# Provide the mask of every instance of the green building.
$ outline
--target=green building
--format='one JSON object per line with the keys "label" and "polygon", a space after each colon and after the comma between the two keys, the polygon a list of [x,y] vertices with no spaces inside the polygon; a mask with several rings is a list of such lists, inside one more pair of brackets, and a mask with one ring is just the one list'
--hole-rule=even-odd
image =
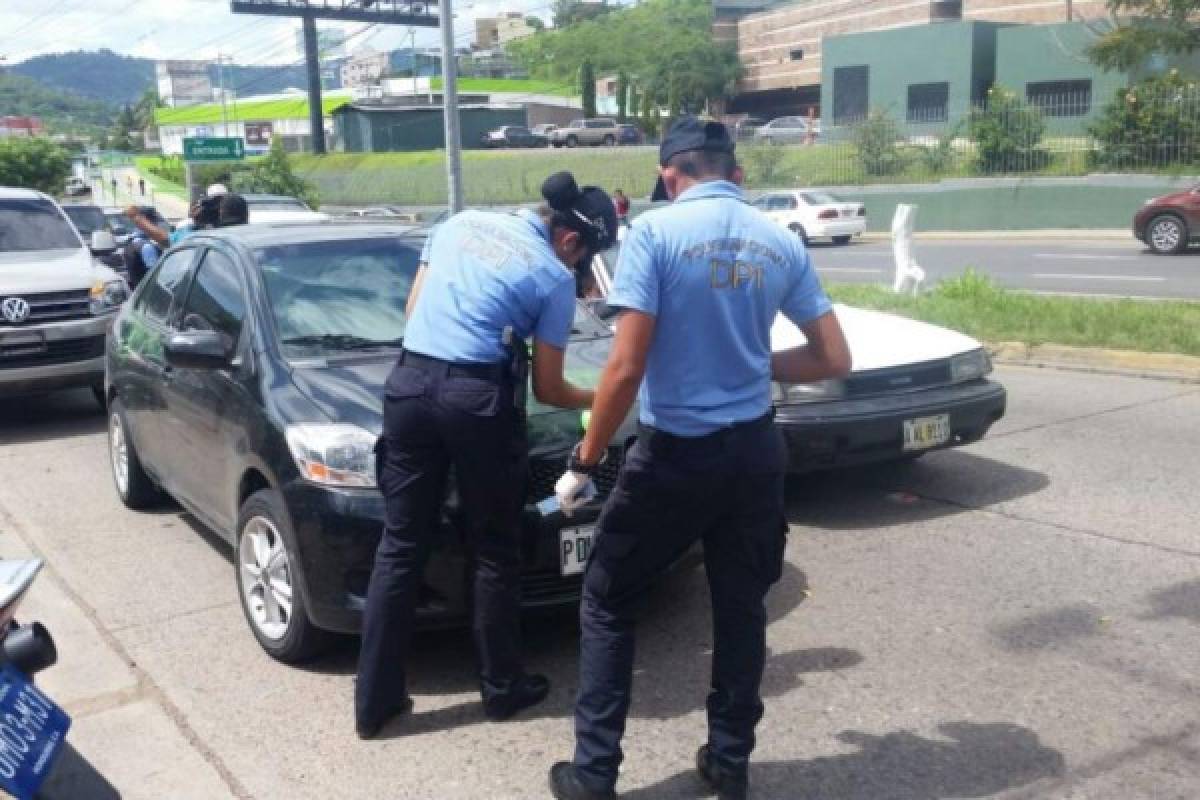
{"label": "green building", "polygon": [[[342,107],[333,113],[335,136],[339,149],[349,152],[419,151],[443,149],[445,145],[443,108],[439,106],[396,107],[353,103]],[[509,125],[526,125],[527,116],[525,108],[482,105],[464,105],[459,107],[461,141],[464,148],[478,148],[484,133],[497,127]]]}

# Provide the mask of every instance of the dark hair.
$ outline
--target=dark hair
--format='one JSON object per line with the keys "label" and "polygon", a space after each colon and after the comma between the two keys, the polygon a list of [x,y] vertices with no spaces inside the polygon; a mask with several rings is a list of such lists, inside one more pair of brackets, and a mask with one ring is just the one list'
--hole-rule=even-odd
{"label": "dark hair", "polygon": [[675,155],[670,158],[665,166],[674,168],[686,176],[696,179],[718,179],[729,180],[733,178],[737,165],[736,159],[733,153],[710,150],[689,150]]}
{"label": "dark hair", "polygon": [[218,223],[221,196],[205,197],[198,202],[198,210],[193,220],[195,229],[202,229],[216,227]]}
{"label": "dark hair", "polygon": [[248,206],[245,200],[241,195],[234,193],[229,193],[220,196],[219,212],[217,225],[222,226],[244,224],[248,223]]}

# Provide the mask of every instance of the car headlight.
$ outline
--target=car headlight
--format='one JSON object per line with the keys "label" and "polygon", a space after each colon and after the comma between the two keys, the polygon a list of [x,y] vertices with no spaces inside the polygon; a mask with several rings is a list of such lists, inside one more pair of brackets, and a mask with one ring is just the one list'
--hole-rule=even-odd
{"label": "car headlight", "polygon": [[969,352],[952,357],[950,361],[951,373],[951,381],[955,383],[964,382],[981,378],[988,374],[992,371],[992,365],[988,354],[985,349],[980,348]]}
{"label": "car headlight", "polygon": [[92,314],[97,315],[108,313],[117,310],[129,297],[130,293],[126,282],[120,279],[109,281],[96,281],[90,289],[89,298],[89,307]]}
{"label": "car headlight", "polygon": [[785,384],[772,382],[772,399],[774,403],[782,405],[828,401],[838,399],[845,395],[845,385],[843,380],[830,379],[811,383]]}
{"label": "car headlight", "polygon": [[376,486],[376,472],[374,452],[377,437],[363,429],[351,424],[300,424],[286,427],[286,439],[293,458],[302,476],[313,482],[329,486],[370,488]]}

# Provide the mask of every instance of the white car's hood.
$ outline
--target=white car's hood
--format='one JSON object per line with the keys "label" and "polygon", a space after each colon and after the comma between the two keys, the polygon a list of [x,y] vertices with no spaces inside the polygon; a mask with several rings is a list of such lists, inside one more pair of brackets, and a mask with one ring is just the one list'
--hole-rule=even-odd
{"label": "white car's hood", "polygon": [[115,272],[94,262],[88,249],[80,248],[44,251],[0,252],[0,297],[88,289],[98,280],[114,280],[118,277]]}
{"label": "white car's hood", "polygon": [[[942,359],[979,348],[981,343],[970,337],[943,327],[882,312],[872,311],[836,304],[834,310],[847,338],[853,361],[853,372],[860,372]],[[804,344],[806,340],[804,334],[784,316],[778,315],[771,331],[772,350],[777,352]]]}
{"label": "white car's hood", "polygon": [[306,211],[256,211],[252,208],[249,213],[248,224],[277,223],[288,223],[293,222],[298,223],[325,222],[330,220],[330,216],[324,212]]}

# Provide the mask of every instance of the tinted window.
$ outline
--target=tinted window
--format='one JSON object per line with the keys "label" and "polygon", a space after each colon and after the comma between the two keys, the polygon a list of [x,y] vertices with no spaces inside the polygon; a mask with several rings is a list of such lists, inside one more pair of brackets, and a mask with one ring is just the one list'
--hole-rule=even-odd
{"label": "tinted window", "polygon": [[323,352],[347,349],[345,343],[354,341],[395,343],[404,335],[405,307],[416,272],[420,243],[382,237],[361,239],[309,242],[261,248],[254,251],[262,273],[283,352],[290,357],[314,356]]}
{"label": "tinted window", "polygon": [[521,136],[528,135],[529,131],[522,127],[512,127],[507,130],[509,135],[517,136]]}
{"label": "tinted window", "polygon": [[58,211],[53,203],[43,198],[11,198],[0,200],[0,252],[28,251],[81,248],[82,244],[72,225]]}
{"label": "tinted window", "polygon": [[1038,108],[1045,116],[1082,116],[1089,113],[1091,105],[1091,94],[1092,84],[1091,80],[1069,80],[1026,83],[1026,96],[1029,103]]}
{"label": "tinted window", "polygon": [[915,84],[908,86],[907,121],[916,123],[929,122],[942,122],[947,120],[948,88],[948,82]]}
{"label": "tinted window", "polygon": [[833,123],[837,125],[859,122],[867,116],[869,82],[869,72],[867,66],[834,67],[833,82]]}
{"label": "tinted window", "polygon": [[135,307],[150,319],[166,324],[172,303],[179,291],[195,253],[194,249],[188,249],[175,251],[165,258],[147,281],[145,288],[140,293]]}
{"label": "tinted window", "polygon": [[63,210],[79,232],[87,240],[93,232],[107,229],[107,220],[103,211],[96,206],[64,206]]}
{"label": "tinted window", "polygon": [[236,265],[228,256],[211,249],[205,256],[189,289],[180,325],[181,330],[215,330],[226,334],[234,340],[238,338],[245,315],[245,303]]}
{"label": "tinted window", "polygon": [[772,211],[792,209],[796,207],[796,202],[793,196],[776,195],[769,199],[767,208]]}

